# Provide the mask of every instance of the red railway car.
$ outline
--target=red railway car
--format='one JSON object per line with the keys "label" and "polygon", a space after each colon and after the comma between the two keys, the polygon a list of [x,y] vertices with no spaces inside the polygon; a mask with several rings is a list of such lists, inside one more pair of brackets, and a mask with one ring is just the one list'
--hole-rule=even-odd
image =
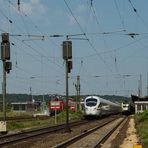
{"label": "red railway car", "polygon": [[71,110],[76,111],[77,109],[77,103],[75,101],[71,100],[68,101],[69,110]]}
{"label": "red railway car", "polygon": [[[57,111],[57,113],[63,110],[64,109],[66,109],[66,100],[64,101],[65,100],[54,99],[52,100],[50,100],[49,108],[50,110],[50,114],[53,115],[54,115],[55,111]],[[72,100],[68,100],[68,106],[69,110],[76,111],[77,109],[77,103],[76,102]]]}
{"label": "red railway car", "polygon": [[63,110],[63,101],[61,100],[51,100],[50,103],[50,110]]}

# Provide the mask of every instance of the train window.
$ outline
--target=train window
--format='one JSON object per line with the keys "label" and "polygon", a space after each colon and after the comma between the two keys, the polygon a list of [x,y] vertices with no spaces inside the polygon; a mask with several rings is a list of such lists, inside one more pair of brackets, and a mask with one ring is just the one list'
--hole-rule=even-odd
{"label": "train window", "polygon": [[97,100],[92,98],[91,99],[87,99],[86,102],[91,102],[89,101],[93,102],[97,102]]}
{"label": "train window", "polygon": [[92,106],[96,106],[96,103],[94,102],[86,102],[86,105],[91,107]]}
{"label": "train window", "polygon": [[87,99],[86,101],[86,105],[89,106],[95,106],[97,104],[97,100],[92,98],[91,99]]}

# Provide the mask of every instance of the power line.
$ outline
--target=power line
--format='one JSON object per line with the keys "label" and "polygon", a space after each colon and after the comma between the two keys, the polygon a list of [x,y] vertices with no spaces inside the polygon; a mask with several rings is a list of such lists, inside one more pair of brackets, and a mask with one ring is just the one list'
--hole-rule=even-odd
{"label": "power line", "polygon": [[13,23],[11,19],[8,18],[5,14],[6,13],[2,13],[4,12],[0,9],[0,13],[8,20],[8,22],[12,24]]}
{"label": "power line", "polygon": [[109,69],[112,73],[112,71],[109,65],[107,65],[105,61],[98,53],[98,52],[90,41],[83,29],[77,19],[74,15],[71,9],[66,1],[67,0],[64,0],[65,3],[68,9],[73,17],[77,23],[79,27],[82,32],[83,34],[84,32],[84,35],[87,40],[87,41],[92,49],[93,49],[103,62],[105,64],[108,70]]}
{"label": "power line", "polygon": [[124,20],[122,18],[119,7],[118,8],[117,1],[115,0],[114,1],[118,14],[119,14],[120,21],[121,19],[122,28],[125,30]]}
{"label": "power line", "polygon": [[128,0],[133,10],[137,16],[142,22],[147,29],[148,29],[148,26],[143,19],[139,14],[137,9],[136,9],[131,1],[132,0]]}
{"label": "power line", "polygon": [[[16,39],[18,40],[26,46],[31,49],[37,53],[39,53],[37,54],[43,57],[46,57],[51,63],[52,61],[47,57],[48,56],[40,52],[34,48],[30,45],[25,42],[24,42],[21,40],[17,38]],[[64,68],[60,65],[58,65],[54,63],[55,65],[61,68]]]}

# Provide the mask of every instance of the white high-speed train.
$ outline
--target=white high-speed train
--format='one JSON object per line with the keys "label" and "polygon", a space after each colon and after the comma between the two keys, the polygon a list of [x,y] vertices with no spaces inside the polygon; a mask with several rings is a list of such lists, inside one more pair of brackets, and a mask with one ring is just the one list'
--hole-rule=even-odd
{"label": "white high-speed train", "polygon": [[129,114],[130,112],[130,104],[128,103],[121,103],[122,113],[123,114]]}
{"label": "white high-speed train", "polygon": [[107,100],[101,98],[97,96],[89,96],[85,98],[84,103],[84,115],[86,118],[91,117],[100,117],[106,115],[116,114],[120,112],[121,112],[121,106],[117,104]]}
{"label": "white high-speed train", "polygon": [[129,115],[134,113],[135,112],[134,105],[133,103],[129,102],[127,103],[121,103],[122,114],[125,115]]}

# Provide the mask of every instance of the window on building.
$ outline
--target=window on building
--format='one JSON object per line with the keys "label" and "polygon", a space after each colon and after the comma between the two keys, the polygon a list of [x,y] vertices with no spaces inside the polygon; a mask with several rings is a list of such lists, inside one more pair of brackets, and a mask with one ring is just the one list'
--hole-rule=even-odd
{"label": "window on building", "polygon": [[143,104],[143,110],[146,110],[146,104]]}
{"label": "window on building", "polygon": [[19,105],[15,104],[13,106],[13,110],[19,110]]}
{"label": "window on building", "polygon": [[22,104],[21,106],[21,110],[24,111],[25,109],[25,104]]}
{"label": "window on building", "polygon": [[137,111],[141,111],[141,104],[137,104]]}

